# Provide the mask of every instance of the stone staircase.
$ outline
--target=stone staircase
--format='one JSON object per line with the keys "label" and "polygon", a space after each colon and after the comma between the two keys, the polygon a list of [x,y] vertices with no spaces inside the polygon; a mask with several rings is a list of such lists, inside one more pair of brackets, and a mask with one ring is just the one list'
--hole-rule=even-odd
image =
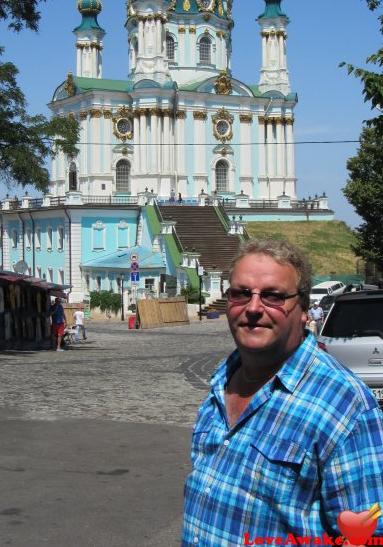
{"label": "stone staircase", "polygon": [[238,251],[241,241],[239,235],[229,235],[221,221],[214,207],[210,206],[170,206],[159,206],[163,219],[166,220],[176,221],[176,232],[183,247],[184,251],[195,252],[200,253],[200,264],[207,270],[214,270],[223,272],[222,278],[227,279],[230,263]]}

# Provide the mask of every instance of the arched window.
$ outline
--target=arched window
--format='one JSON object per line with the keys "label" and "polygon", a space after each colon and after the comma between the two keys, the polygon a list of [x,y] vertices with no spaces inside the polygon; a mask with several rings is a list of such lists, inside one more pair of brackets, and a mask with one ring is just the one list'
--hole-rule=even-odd
{"label": "arched window", "polygon": [[166,37],[166,55],[168,60],[173,61],[175,60],[175,42],[173,37],[169,34],[167,34]]}
{"label": "arched window", "polygon": [[77,168],[75,162],[71,162],[70,166],[69,167],[69,191],[76,191],[77,189]]}
{"label": "arched window", "polygon": [[209,64],[211,64],[211,41],[209,37],[207,36],[203,36],[205,37],[202,37],[199,43],[200,52],[200,63]]}
{"label": "arched window", "polygon": [[216,189],[218,193],[225,192],[229,191],[228,190],[228,166],[227,162],[223,160],[219,160],[216,165],[215,172],[216,170]]}
{"label": "arched window", "polygon": [[116,193],[130,193],[130,164],[126,159],[122,159],[117,162],[116,168]]}

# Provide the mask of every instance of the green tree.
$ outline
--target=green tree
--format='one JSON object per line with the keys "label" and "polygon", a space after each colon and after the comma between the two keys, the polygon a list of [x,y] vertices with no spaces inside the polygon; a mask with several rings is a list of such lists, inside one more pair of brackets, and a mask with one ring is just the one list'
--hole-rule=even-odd
{"label": "green tree", "polygon": [[[45,166],[46,160],[61,150],[71,158],[77,154],[76,144],[79,138],[79,124],[74,118],[55,117],[49,120],[44,115],[29,116],[27,112],[27,104],[24,94],[17,83],[18,69],[12,62],[4,62],[1,58],[5,51],[0,47],[0,178],[9,186],[16,184],[32,184],[42,191],[47,189],[49,181],[49,174]],[[40,15],[37,9],[39,0],[0,0],[0,20],[10,21],[8,27],[12,30],[17,32],[25,27],[37,32]]]}
{"label": "green tree", "polygon": [[357,155],[349,159],[347,163],[349,174],[349,179],[343,191],[347,198],[364,221],[356,230],[357,243],[353,248],[356,254],[382,268],[383,264],[383,145],[383,132],[377,127],[364,127],[360,139],[361,143]]}
{"label": "green tree", "polygon": [[[350,64],[342,63],[341,66],[346,65],[349,73],[360,79],[363,85],[363,94],[365,102],[370,102],[372,109],[377,109],[379,114],[371,119],[366,121],[360,137],[360,146],[356,156],[349,159],[347,163],[349,178],[343,192],[346,197],[364,221],[356,230],[357,244],[353,247],[356,254],[382,268],[383,262],[383,116],[383,76],[382,72],[383,62],[383,48],[380,48],[377,52],[367,58],[366,63],[378,67],[378,71],[363,69]],[[379,8],[383,4],[382,0],[366,0],[368,8],[373,11]],[[383,14],[379,18],[381,32],[383,35]]]}

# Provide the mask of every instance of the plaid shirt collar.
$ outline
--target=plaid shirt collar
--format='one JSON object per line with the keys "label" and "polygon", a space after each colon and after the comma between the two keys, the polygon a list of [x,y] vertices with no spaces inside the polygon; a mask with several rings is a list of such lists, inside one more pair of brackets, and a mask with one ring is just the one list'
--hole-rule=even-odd
{"label": "plaid shirt collar", "polygon": [[[295,351],[285,362],[276,374],[273,383],[274,384],[276,377],[288,392],[293,393],[308,370],[316,359],[318,351],[316,339],[310,331],[305,329],[305,338]],[[212,388],[212,392],[223,395],[227,383],[233,374],[241,365],[240,355],[237,348],[228,358],[222,361],[212,378],[210,383]]]}

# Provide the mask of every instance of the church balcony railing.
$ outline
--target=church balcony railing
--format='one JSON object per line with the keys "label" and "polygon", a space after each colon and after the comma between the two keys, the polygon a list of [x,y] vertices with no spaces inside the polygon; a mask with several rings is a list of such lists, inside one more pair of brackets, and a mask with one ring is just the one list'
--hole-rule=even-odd
{"label": "church balcony railing", "polygon": [[83,196],[82,198],[83,204],[96,204],[117,205],[134,205],[138,204],[138,196],[121,196],[115,195],[113,196]]}

